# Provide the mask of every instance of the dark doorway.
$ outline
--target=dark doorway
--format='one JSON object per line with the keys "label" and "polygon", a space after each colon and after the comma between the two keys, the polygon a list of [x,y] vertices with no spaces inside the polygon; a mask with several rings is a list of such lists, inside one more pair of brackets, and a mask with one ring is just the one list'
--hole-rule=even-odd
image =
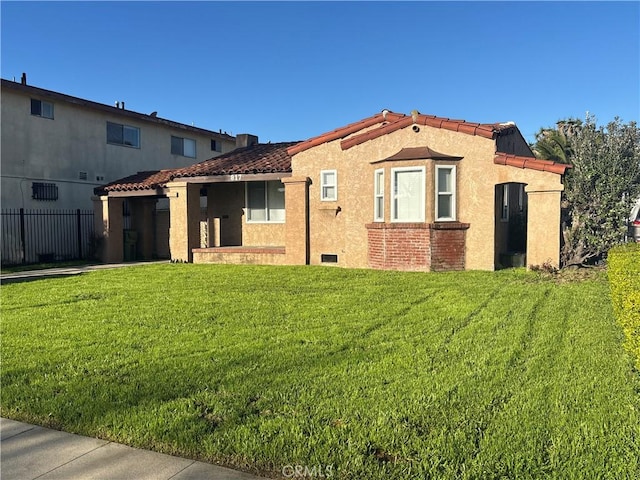
{"label": "dark doorway", "polygon": [[495,238],[494,261],[496,269],[526,266],[527,224],[527,197],[524,183],[503,183],[495,186]]}

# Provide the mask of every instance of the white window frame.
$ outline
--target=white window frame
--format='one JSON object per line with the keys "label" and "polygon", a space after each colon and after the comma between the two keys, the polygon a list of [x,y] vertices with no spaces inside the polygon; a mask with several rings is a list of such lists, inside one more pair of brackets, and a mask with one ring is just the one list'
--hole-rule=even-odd
{"label": "white window frame", "polygon": [[[376,169],[374,172],[374,222],[384,222],[384,216],[385,198],[384,194],[385,184],[385,180],[384,169]],[[381,186],[380,192],[378,187]],[[380,177],[380,180],[377,179]]]}
{"label": "white window frame", "polygon": [[[246,216],[246,223],[255,224],[263,224],[267,223],[274,224],[283,224],[286,220],[286,205],[283,209],[283,215],[282,219],[274,220],[270,218],[270,210],[274,210],[269,205],[269,191],[268,184],[272,182],[277,182],[282,185],[283,193],[283,203],[284,201],[284,184],[277,180],[273,181],[245,182],[245,194]],[[257,209],[251,209],[249,205],[249,184],[262,183],[264,186],[265,195],[264,220],[254,220],[250,218],[250,210],[259,210]]]}
{"label": "white window frame", "polygon": [[[426,184],[426,171],[425,167],[413,166],[415,167],[397,167],[391,169],[391,222],[396,223],[420,223],[425,222],[425,206]],[[420,172],[421,176],[421,194],[418,207],[419,215],[418,217],[411,219],[397,219],[396,192],[396,174],[400,172],[410,172],[408,171]]]}
{"label": "white window frame", "polygon": [[[457,178],[456,165],[436,165],[435,170],[435,215],[436,221],[456,221],[457,217],[457,212],[456,207],[457,201],[456,194]],[[439,170],[450,170],[452,179],[451,191],[443,192],[440,191],[439,178]],[[440,215],[439,208],[439,198],[445,195],[451,197],[451,208],[452,216],[448,216],[448,217]]]}
{"label": "white window frame", "polygon": [[[140,149],[141,143],[141,135],[140,128],[115,122],[107,121],[107,143],[113,145],[122,146],[130,148],[135,148]],[[109,124],[122,128],[122,142],[109,141]],[[130,144],[125,143],[125,133],[126,129],[135,131],[137,134],[137,144]]]}
{"label": "white window frame", "polygon": [[[197,143],[195,139],[188,138],[184,137],[179,137],[171,134],[171,154],[178,155],[190,158],[197,158]],[[185,141],[193,142],[194,155],[189,155],[185,154]],[[180,140],[181,147],[179,152],[174,152],[173,145],[173,139]]]}
{"label": "white window frame", "polygon": [[[320,187],[321,201],[337,201],[338,195],[338,191],[337,170],[321,170],[320,175]],[[334,182],[333,184],[327,183],[325,178],[325,174],[333,174]],[[333,187],[334,195],[330,196],[325,193],[325,189],[328,187]]]}
{"label": "white window frame", "polygon": [[501,201],[500,206],[501,204],[500,222],[509,222],[509,184],[502,184],[502,192]]}
{"label": "white window frame", "polygon": [[[30,107],[31,111],[31,115],[43,118],[50,119],[54,120],[54,103],[50,102],[32,98]],[[38,102],[39,106],[40,113],[33,113],[33,108],[34,102]],[[46,113],[45,111],[45,106],[49,107]]]}
{"label": "white window frame", "polygon": [[220,152],[222,152],[222,145],[220,141],[215,139],[211,139],[211,151]]}

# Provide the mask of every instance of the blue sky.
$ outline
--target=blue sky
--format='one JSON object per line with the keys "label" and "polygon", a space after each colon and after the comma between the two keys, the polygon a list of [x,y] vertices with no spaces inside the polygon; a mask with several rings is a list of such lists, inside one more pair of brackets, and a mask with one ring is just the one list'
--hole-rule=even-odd
{"label": "blue sky", "polygon": [[625,122],[640,119],[640,2],[278,2],[1,2],[1,77],[19,80],[23,71],[32,85],[111,105],[117,100],[125,100],[127,109],[145,113],[156,111],[160,117],[218,131],[258,134],[261,141],[289,141],[309,138],[387,109],[408,114],[413,108],[423,113],[478,122],[514,121],[529,141],[540,127],[554,125],[557,120],[570,117],[583,118],[588,110],[603,124],[618,116]]}

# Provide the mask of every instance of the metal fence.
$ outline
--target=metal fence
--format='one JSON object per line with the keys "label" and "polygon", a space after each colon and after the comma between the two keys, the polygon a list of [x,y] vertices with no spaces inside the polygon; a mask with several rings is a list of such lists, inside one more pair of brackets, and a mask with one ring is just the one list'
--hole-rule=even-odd
{"label": "metal fence", "polygon": [[7,265],[88,259],[93,254],[92,249],[94,245],[94,214],[92,210],[28,210],[22,209],[1,209],[1,263]]}

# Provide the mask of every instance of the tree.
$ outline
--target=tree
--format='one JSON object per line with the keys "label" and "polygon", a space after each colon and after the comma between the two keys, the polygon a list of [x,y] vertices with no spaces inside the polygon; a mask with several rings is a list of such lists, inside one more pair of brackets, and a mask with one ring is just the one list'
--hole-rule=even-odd
{"label": "tree", "polygon": [[604,127],[597,127],[593,116],[587,115],[585,122],[568,121],[558,123],[558,130],[546,129],[538,134],[533,150],[541,156],[548,154],[549,160],[564,161],[572,165],[565,175],[565,190],[563,196],[563,216],[561,262],[562,266],[590,264],[605,256],[609,249],[625,240],[627,218],[633,201],[640,196],[640,130],[633,121],[624,125],[618,117]]}
{"label": "tree", "polygon": [[537,158],[552,160],[561,163],[568,163],[572,154],[570,140],[582,126],[582,122],[577,119],[570,119],[557,122],[555,129],[548,128],[542,129],[536,134],[536,142],[533,146],[533,151]]}

